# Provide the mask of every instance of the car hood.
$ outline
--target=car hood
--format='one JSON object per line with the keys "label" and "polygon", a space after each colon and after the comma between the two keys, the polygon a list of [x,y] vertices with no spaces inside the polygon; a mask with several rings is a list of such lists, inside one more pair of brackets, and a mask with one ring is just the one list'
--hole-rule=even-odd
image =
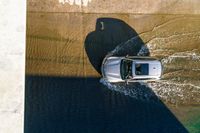
{"label": "car hood", "polygon": [[156,76],[160,77],[162,73],[162,66],[160,62],[155,62],[157,63],[149,64],[149,75],[152,76]]}
{"label": "car hood", "polygon": [[120,70],[120,68],[121,58],[115,57],[111,57],[107,59],[106,60],[104,64],[104,71],[105,77],[112,80],[113,79],[121,79]]}

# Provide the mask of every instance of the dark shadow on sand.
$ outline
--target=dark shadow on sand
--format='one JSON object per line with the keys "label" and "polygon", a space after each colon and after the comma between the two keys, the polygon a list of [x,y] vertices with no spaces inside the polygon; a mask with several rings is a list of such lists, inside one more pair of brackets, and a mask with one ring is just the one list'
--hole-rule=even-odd
{"label": "dark shadow on sand", "polygon": [[136,82],[133,86],[139,88],[144,92],[152,96],[151,100],[139,99],[130,97],[118,92],[109,90],[108,88],[100,83],[98,78],[55,77],[35,76],[26,76],[25,111],[25,133],[186,133],[187,131],[184,127],[169,110],[155,95],[150,88],[149,88]]}
{"label": "dark shadow on sand", "polygon": [[134,56],[138,53],[142,46],[144,46],[144,43],[135,30],[126,23],[124,21],[114,18],[98,18],[96,24],[96,30],[88,34],[85,40],[85,49],[91,64],[93,65],[97,72],[101,73],[100,70],[101,64],[105,56],[119,45],[122,45],[129,40],[129,39],[134,38],[130,43],[132,43],[129,48],[127,48],[124,52],[123,50],[118,52],[116,56],[123,56],[130,55]]}

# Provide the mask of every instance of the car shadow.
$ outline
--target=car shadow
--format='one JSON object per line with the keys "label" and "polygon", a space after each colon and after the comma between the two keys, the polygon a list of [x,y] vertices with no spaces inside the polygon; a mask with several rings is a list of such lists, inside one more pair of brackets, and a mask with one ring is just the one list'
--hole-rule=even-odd
{"label": "car shadow", "polygon": [[[113,91],[99,82],[99,78],[87,77],[89,78],[67,77],[58,77],[26,75],[25,110],[25,133],[97,133],[185,133],[189,132],[185,128],[173,114],[159,99],[149,87],[136,83],[125,86],[129,89],[138,89],[137,97],[126,95],[118,91]],[[123,84],[119,84],[119,86],[123,86]]]}
{"label": "car shadow", "polygon": [[[107,54],[115,49],[118,51],[114,53],[114,55],[119,56],[124,56],[129,55],[136,56],[143,46],[145,45],[141,38],[138,35],[136,31],[125,22],[119,19],[113,18],[98,18],[96,22],[96,26],[95,31],[93,31],[86,36],[85,42],[84,47],[85,45],[85,50],[89,59],[89,60],[92,65],[96,70],[99,73],[101,73],[100,69],[102,61]],[[148,51],[145,55],[147,56],[149,55]]]}

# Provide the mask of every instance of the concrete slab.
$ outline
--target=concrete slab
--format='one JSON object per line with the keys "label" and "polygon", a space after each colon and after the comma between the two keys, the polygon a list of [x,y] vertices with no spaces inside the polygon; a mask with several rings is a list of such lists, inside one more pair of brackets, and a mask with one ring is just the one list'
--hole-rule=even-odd
{"label": "concrete slab", "polygon": [[14,2],[4,0],[0,2],[0,9],[1,7],[0,14],[1,17],[0,22],[0,52],[0,74],[1,72],[0,79],[0,122],[1,120],[0,129],[0,133],[14,133],[12,132],[18,133],[23,132],[24,104],[24,89],[25,67],[25,27],[26,23],[25,19],[26,15],[26,4],[24,0],[19,0],[17,4]]}

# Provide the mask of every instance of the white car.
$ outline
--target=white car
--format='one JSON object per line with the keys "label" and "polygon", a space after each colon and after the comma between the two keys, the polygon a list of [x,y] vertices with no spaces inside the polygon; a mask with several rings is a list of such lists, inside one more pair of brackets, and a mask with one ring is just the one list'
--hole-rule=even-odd
{"label": "white car", "polygon": [[103,78],[105,78],[110,82],[128,82],[142,80],[147,80],[151,79],[152,80],[160,79],[162,74],[162,66],[160,61],[154,58],[142,56],[132,56],[120,57],[116,57],[110,56],[112,57],[108,57],[104,58],[101,68],[101,70]]}

